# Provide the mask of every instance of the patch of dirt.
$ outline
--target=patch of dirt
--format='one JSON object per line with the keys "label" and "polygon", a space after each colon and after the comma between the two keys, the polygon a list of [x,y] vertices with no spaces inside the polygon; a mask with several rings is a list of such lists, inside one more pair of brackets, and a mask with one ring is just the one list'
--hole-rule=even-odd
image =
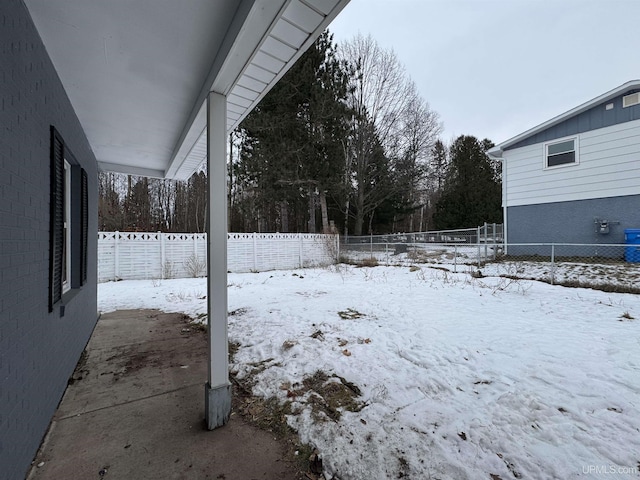
{"label": "patch of dirt", "polygon": [[339,376],[335,375],[330,376],[318,369],[312,376],[303,379],[302,385],[298,384],[294,385],[292,389],[288,391],[288,397],[299,398],[306,397],[306,403],[311,406],[314,417],[317,421],[326,421],[326,418],[337,422],[341,417],[342,411],[345,410],[355,412],[362,410],[366,404],[356,398],[361,397],[361,391],[356,385]]}
{"label": "patch of dirt", "polygon": [[68,385],[73,385],[76,381],[80,381],[90,373],[90,372],[86,366],[87,360],[87,351],[83,350],[77,364],[75,369],[72,375],[68,380]]}
{"label": "patch of dirt", "polygon": [[401,455],[401,456],[398,457],[399,467],[399,471],[397,477],[398,478],[404,478],[409,476],[410,475],[410,471],[409,464],[405,457]]}
{"label": "patch of dirt", "polygon": [[346,310],[337,312],[341,319],[348,320],[358,319],[361,318],[365,317],[365,315],[352,308],[347,308]]}
{"label": "patch of dirt", "polygon": [[298,435],[288,424],[286,416],[292,414],[290,402],[281,403],[274,397],[266,399],[252,395],[250,386],[232,374],[231,378],[233,390],[232,405],[232,411],[238,413],[244,421],[270,433],[284,446],[288,456],[299,472],[299,479],[317,478],[312,470],[314,454],[318,455],[311,446],[300,442]]}
{"label": "patch of dirt", "polygon": [[[319,370],[312,375],[304,378],[301,383],[284,383],[280,388],[286,391],[290,401],[281,402],[275,396],[267,399],[252,395],[251,388],[253,384],[252,377],[255,371],[239,379],[232,373],[231,378],[234,390],[233,401],[233,410],[239,412],[246,421],[274,434],[276,438],[285,444],[292,458],[295,458],[296,466],[300,471],[302,479],[322,479],[322,459],[319,454],[312,446],[301,443],[297,434],[287,423],[287,416],[296,414],[292,407],[292,401],[304,403],[311,407],[314,419],[319,422],[339,421],[343,410],[358,412],[367,404],[357,399],[362,395],[360,389],[354,384],[335,374],[330,376]],[[256,362],[255,367],[261,367],[274,359],[268,359],[262,362]]]}
{"label": "patch of dirt", "polygon": [[356,264],[356,268],[371,267],[377,267],[379,264],[377,259],[373,257],[369,257],[371,258],[365,258],[361,260]]}
{"label": "patch of dirt", "polygon": [[480,384],[484,385],[488,385],[492,383],[492,381],[488,380],[479,380],[474,382],[474,385],[480,385]]}
{"label": "patch of dirt", "polygon": [[323,341],[324,339],[324,335],[322,331],[321,330],[317,330],[312,334],[311,333],[310,337],[316,339]]}
{"label": "patch of dirt", "polygon": [[240,343],[236,342],[230,342],[228,343],[229,361],[230,363],[233,362],[235,355],[239,349],[240,347]]}

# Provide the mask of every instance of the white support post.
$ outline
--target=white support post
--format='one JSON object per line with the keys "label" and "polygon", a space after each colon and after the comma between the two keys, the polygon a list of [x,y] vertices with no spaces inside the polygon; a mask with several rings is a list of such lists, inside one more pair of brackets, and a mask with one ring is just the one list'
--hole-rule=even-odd
{"label": "white support post", "polygon": [[207,137],[208,195],[207,250],[208,280],[208,324],[209,358],[208,381],[205,387],[205,415],[208,429],[212,430],[226,424],[229,419],[231,410],[231,387],[228,374],[227,292],[227,203],[226,126],[226,96],[210,91],[207,102]]}

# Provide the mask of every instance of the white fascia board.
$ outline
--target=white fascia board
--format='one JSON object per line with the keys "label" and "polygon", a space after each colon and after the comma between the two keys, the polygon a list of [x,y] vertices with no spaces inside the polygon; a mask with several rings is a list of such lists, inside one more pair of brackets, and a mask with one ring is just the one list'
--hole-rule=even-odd
{"label": "white fascia board", "polygon": [[[201,143],[206,132],[206,99],[209,92],[216,92],[227,96],[249,68],[278,21],[282,17],[288,6],[299,0],[244,0],[240,6],[219,53],[205,82],[189,119],[172,157],[166,176],[170,178],[188,178],[193,171],[184,171],[183,165],[196,144]],[[350,0],[335,0],[335,4],[309,34],[307,38],[290,59],[247,106],[235,119],[227,124],[227,132],[231,132],[252,110],[318,37],[347,4]]]}
{"label": "white fascia board", "polygon": [[[212,61],[211,68],[196,99],[190,115],[171,158],[170,165],[167,171],[167,178],[174,178],[194,145],[206,129],[206,100],[210,91],[215,91],[226,95],[227,90],[214,90],[214,84],[219,76],[224,76],[223,71],[232,67],[229,63],[243,64],[248,62],[255,45],[251,45],[250,51],[243,56],[241,52],[243,45],[240,45],[249,40],[241,35],[243,31],[252,30],[259,31],[258,25],[251,25],[250,21],[255,21],[255,11],[259,2],[255,0],[243,0],[240,4],[229,27],[222,45],[216,56]],[[273,0],[265,3],[277,7],[278,12],[281,6],[281,1]],[[272,19],[263,18],[262,21],[271,23]]]}
{"label": "white fascia board", "polygon": [[177,173],[194,146],[202,136],[206,134],[206,100],[209,92],[216,92],[226,96],[231,90],[241,73],[251,61],[266,36],[271,26],[282,12],[286,1],[282,0],[244,0],[240,5],[226,35],[222,46],[213,62],[209,73],[197,98],[188,122],[181,136],[167,172],[167,178],[184,178],[190,176],[184,172]]}
{"label": "white fascia board", "polygon": [[[324,17],[315,27],[304,42],[292,57],[271,81],[258,97],[254,100],[247,110],[232,124],[226,126],[229,132],[238,126],[242,121],[259,103],[262,99],[271,89],[286,73],[304,53],[317,39],[320,35],[343,9],[348,4],[350,0],[337,0],[335,4]],[[283,8],[266,33],[261,43],[265,41],[275,26],[276,22],[282,15],[281,15],[292,1],[289,1]],[[240,80],[241,74],[251,65],[251,60],[245,66],[240,75],[235,79],[234,83]],[[253,54],[252,58],[256,56],[261,46],[262,45],[258,45]]]}
{"label": "white fascia board", "polygon": [[502,161],[503,157],[502,156],[503,152],[502,148],[499,147],[501,146],[494,146],[486,152],[491,158],[495,160]]}
{"label": "white fascia board", "polygon": [[501,157],[502,152],[508,147],[559,123],[565,120],[581,113],[589,109],[598,104],[603,103],[616,97],[627,90],[635,88],[640,88],[640,80],[632,80],[618,87],[553,118],[518,135],[504,142],[489,150],[487,153],[495,158]]}

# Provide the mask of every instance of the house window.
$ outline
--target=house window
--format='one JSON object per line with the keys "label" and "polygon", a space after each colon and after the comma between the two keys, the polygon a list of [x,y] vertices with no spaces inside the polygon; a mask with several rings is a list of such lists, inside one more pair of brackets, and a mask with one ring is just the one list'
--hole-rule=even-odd
{"label": "house window", "polygon": [[62,261],[62,294],[66,293],[71,287],[71,199],[71,166],[65,158],[64,163],[63,203],[64,202],[62,225],[63,232]]}
{"label": "house window", "polygon": [[551,143],[547,143],[545,147],[546,151],[546,156],[545,154],[546,162],[545,164],[546,168],[577,163],[577,138],[573,138]]}
{"label": "house window", "polygon": [[82,169],[55,128],[51,126],[50,173],[50,251],[49,278],[49,311],[53,311],[54,305],[63,300],[63,295],[81,287],[87,280],[88,207],[88,184],[86,172]]}

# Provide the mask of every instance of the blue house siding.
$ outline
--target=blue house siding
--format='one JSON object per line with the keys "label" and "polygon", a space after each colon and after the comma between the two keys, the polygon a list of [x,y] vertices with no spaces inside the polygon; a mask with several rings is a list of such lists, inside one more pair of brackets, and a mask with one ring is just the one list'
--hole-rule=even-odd
{"label": "blue house siding", "polygon": [[[581,113],[522,140],[506,148],[505,151],[539,143],[547,142],[552,140],[590,131],[622,123],[640,119],[640,104],[625,108],[622,107],[622,97],[638,91],[638,89],[632,89],[617,97],[612,100],[604,102]],[[615,106],[611,110],[606,110],[606,105],[611,103]]]}
{"label": "blue house siding", "polygon": [[[506,208],[507,238],[508,243],[577,243],[606,244],[625,243],[624,230],[630,228],[640,228],[640,195],[614,197],[530,205],[514,206]],[[621,222],[618,224],[610,224],[610,234],[596,234],[594,218],[605,219],[611,222]],[[509,253],[531,253],[534,249],[527,247],[510,248]],[[618,254],[622,256],[623,248],[618,252],[610,251],[612,257]],[[594,255],[594,252],[580,252],[580,255]],[[575,250],[568,254],[577,255]],[[611,256],[599,251],[600,255]],[[550,249],[545,249],[547,255]]]}
{"label": "blue house siding", "polygon": [[[23,479],[46,431],[79,357],[97,321],[97,292],[96,271],[97,229],[97,164],[85,135],[23,2],[19,0],[4,0],[0,5],[0,384],[0,462],[2,479]],[[50,125],[59,131],[89,179],[88,275],[86,284],[66,303],[64,317],[59,307],[48,313],[49,263]]]}

